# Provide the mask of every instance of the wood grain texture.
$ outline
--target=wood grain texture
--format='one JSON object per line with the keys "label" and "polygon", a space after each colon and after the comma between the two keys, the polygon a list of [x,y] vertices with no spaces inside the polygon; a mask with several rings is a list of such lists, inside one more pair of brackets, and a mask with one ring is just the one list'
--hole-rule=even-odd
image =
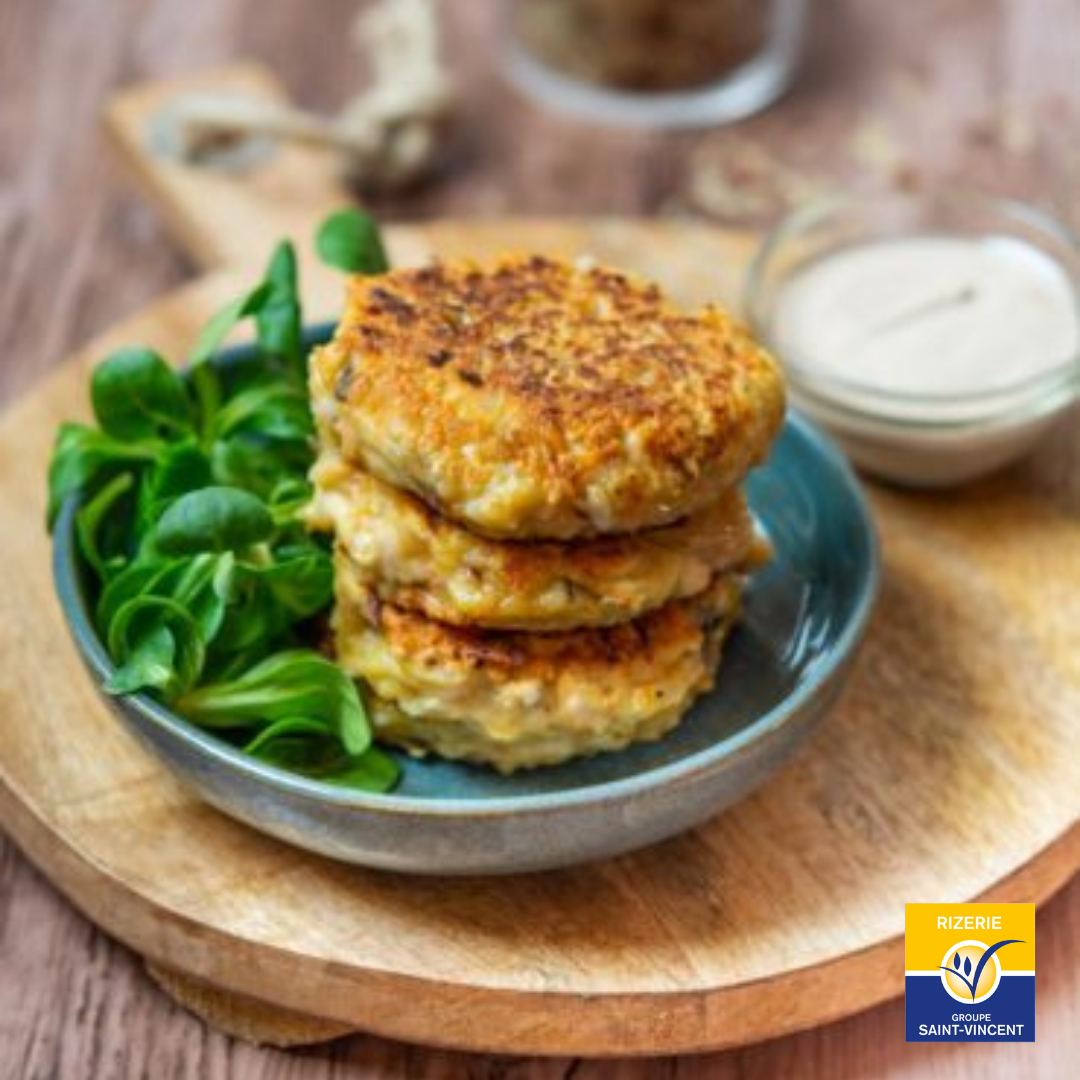
{"label": "wood grain texture", "polygon": [[[360,870],[297,852],[230,822],[189,796],[122,731],[81,670],[55,603],[41,528],[45,458],[57,421],[86,414],[86,376],[93,359],[124,341],[143,341],[177,358],[205,318],[243,288],[244,274],[222,271],[184,289],[107,333],[11,409],[0,424],[0,502],[23,509],[0,537],[0,560],[12,574],[0,617],[0,813],[16,841],[93,920],[160,966],[294,1013],[414,1041],[487,1050],[590,1054],[682,1052],[753,1042],[844,1016],[895,995],[902,986],[903,899],[1044,899],[1072,876],[1080,858],[1080,677],[1075,648],[1080,615],[1080,528],[1071,499],[1029,493],[1019,474],[1003,476],[948,498],[871,490],[886,562],[881,599],[847,695],[793,764],[751,798],[696,831],[632,856],[569,871],[511,879],[423,880]],[[584,255],[640,272],[647,268],[681,301],[729,300],[747,245],[699,225],[616,222],[566,224],[501,222],[397,227],[389,233],[392,253],[490,256],[505,247]],[[188,1001],[236,1032],[266,1038],[266,1015],[189,992]],[[268,1029],[275,1041],[302,1040],[305,1028],[294,1018]],[[335,293],[316,284],[309,308],[323,312]],[[708,269],[722,264],[732,273],[727,284]],[[50,654],[46,669],[28,660]]]}
{"label": "wood grain texture", "polygon": [[334,158],[323,152],[294,147],[264,147],[265,160],[255,146],[255,161],[248,167],[192,166],[171,157],[168,147],[169,105],[188,94],[209,93],[275,102],[286,100],[286,91],[267,69],[251,64],[231,67],[208,78],[200,76],[153,81],[115,96],[105,110],[104,121],[123,162],[183,247],[203,267],[258,265],[273,238],[266,233],[271,221],[279,234],[306,238],[327,214],[339,208],[348,196],[339,182]]}
{"label": "wood grain texture", "polygon": [[[505,213],[686,213],[697,205],[687,191],[688,162],[701,148],[738,165],[749,146],[820,183],[877,183],[884,173],[907,172],[920,181],[943,177],[1033,198],[1080,225],[1080,107],[1076,79],[1079,10],[1073,0],[917,0],[898,6],[858,0],[820,0],[812,57],[797,93],[776,109],[744,125],[699,137],[614,132],[574,125],[536,111],[502,86],[491,62],[493,0],[448,4],[455,61],[465,84],[466,132],[440,184],[375,204],[380,213],[396,217]],[[317,27],[307,5],[236,0],[106,0],[91,5],[75,0],[12,0],[0,6],[0,234],[6,261],[0,292],[0,399],[12,399],[76,345],[190,273],[151,212],[118,184],[95,123],[104,95],[131,80],[180,74],[246,57],[267,63],[303,104],[332,108],[356,85],[356,67],[340,45],[354,0],[321,0]],[[298,1056],[252,1051],[204,1029],[156,994],[128,953],[91,929],[0,839],[0,1075],[22,1077],[180,1077],[479,1076],[694,1077],[1058,1077],[1080,1056],[1080,882],[1073,885],[1039,916],[1038,1044],[1027,1046],[904,1046],[899,1002],[824,1029],[739,1052],[667,1063],[547,1063],[431,1053],[371,1039],[355,1039],[318,1053]],[[1028,481],[1057,492],[1080,490],[1076,458],[1051,444],[1024,470]],[[746,179],[746,188],[768,187],[769,175]]]}

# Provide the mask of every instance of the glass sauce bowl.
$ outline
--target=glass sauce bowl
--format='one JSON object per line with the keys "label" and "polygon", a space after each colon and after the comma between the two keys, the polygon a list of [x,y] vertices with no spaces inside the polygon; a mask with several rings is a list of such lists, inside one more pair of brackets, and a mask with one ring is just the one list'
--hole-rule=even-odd
{"label": "glass sauce bowl", "polygon": [[[993,471],[1027,452],[1080,396],[1080,245],[1066,226],[1025,204],[973,194],[934,192],[914,195],[889,194],[826,198],[787,216],[766,236],[750,268],[745,298],[746,314],[755,332],[776,354],[787,374],[792,403],[829,430],[862,470],[905,486],[936,487],[964,482]],[[1055,327],[1046,326],[1047,336],[1074,328],[1072,343],[1056,361],[1026,364],[1022,349],[1009,373],[987,371],[977,385],[972,376],[970,341],[911,358],[910,370],[897,372],[892,386],[835,363],[811,342],[792,333],[790,298],[796,285],[829,261],[873,248],[899,253],[912,243],[946,242],[945,246],[1012,253],[1055,274]],[[962,292],[911,312],[913,317],[950,318],[947,306],[977,299]],[[917,386],[919,366],[935,369],[934,385]],[[1030,341],[1033,359],[1046,344],[1037,332]],[[900,274],[895,281],[898,296],[911,286]],[[850,292],[850,306],[859,305],[860,281]],[[1005,311],[984,305],[982,310],[998,319]],[[926,269],[934,270],[934,256],[927,256]],[[962,334],[965,326],[958,318],[956,333]],[[964,373],[953,368],[965,361]]]}

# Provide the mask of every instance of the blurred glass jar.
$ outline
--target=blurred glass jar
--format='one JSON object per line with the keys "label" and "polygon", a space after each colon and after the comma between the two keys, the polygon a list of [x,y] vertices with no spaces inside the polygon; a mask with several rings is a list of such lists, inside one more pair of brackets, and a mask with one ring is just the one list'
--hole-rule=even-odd
{"label": "blurred glass jar", "polygon": [[507,0],[506,65],[511,79],[526,92],[552,107],[584,118],[612,124],[666,127],[693,127],[734,121],[763,109],[788,88],[800,57],[805,36],[809,0]]}

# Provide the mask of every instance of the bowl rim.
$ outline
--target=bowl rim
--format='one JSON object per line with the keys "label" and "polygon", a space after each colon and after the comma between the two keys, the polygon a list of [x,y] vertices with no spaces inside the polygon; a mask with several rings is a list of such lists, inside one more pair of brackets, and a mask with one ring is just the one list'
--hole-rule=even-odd
{"label": "bowl rim", "polygon": [[[865,542],[866,573],[860,579],[850,615],[827,650],[815,656],[787,697],[734,734],[678,759],[632,775],[566,790],[465,799],[446,796],[428,797],[355,791],[322,783],[263,763],[202,729],[148,695],[138,693],[112,699],[100,687],[116,668],[97,632],[81,582],[74,524],[79,499],[71,496],[60,509],[53,535],[53,575],[55,592],[74,644],[98,684],[98,693],[114,708],[126,708],[222,767],[242,773],[245,779],[289,795],[341,808],[382,814],[481,819],[494,816],[523,815],[614,802],[697,775],[773,734],[828,688],[846,667],[864,637],[881,581],[880,543],[866,497],[842,451],[818,427],[795,410],[789,409],[784,422],[819,453],[850,503]],[[215,360],[224,364],[254,354],[255,345],[246,343],[220,350]],[[332,323],[305,327],[306,341],[327,333]]]}
{"label": "bowl rim", "polygon": [[[856,379],[824,374],[793,356],[782,357],[785,374],[799,391],[844,415],[865,419],[881,426],[907,431],[972,432],[1027,422],[1069,407],[1080,395],[1080,339],[1071,355],[1056,366],[993,389],[972,391],[964,396],[971,410],[955,417],[928,414],[921,417],[905,416],[889,411],[889,404],[937,410],[952,397],[946,392],[888,391]],[[1017,224],[1043,238],[1040,250],[1059,264],[1069,283],[1077,324],[1080,329],[1080,271],[1046,252],[1046,243],[1054,243],[1070,253],[1080,267],[1080,235],[1053,214],[1024,201],[963,188],[938,188],[906,192],[890,190],[858,193],[832,193],[818,197],[788,213],[767,231],[757,248],[746,274],[742,306],[754,333],[773,348],[772,320],[763,300],[770,290],[765,283],[768,266],[783,248],[823,222],[856,213],[874,214],[890,207],[913,209],[930,217],[950,209],[984,214],[1015,230],[1002,229],[1001,236],[1014,235]],[[909,238],[939,234],[926,227],[901,232],[868,230],[854,245],[891,235]],[[851,404],[851,395],[877,395],[886,405],[880,410]]]}

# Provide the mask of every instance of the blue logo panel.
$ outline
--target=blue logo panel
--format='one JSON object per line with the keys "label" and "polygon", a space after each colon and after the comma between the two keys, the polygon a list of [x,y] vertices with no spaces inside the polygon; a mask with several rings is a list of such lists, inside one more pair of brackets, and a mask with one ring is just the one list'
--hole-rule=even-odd
{"label": "blue logo panel", "polygon": [[963,1004],[950,995],[937,975],[907,975],[905,980],[906,992],[905,1022],[907,1042],[1033,1042],[1035,1037],[1034,992],[1034,975],[1002,974],[1000,987],[983,1003]]}

